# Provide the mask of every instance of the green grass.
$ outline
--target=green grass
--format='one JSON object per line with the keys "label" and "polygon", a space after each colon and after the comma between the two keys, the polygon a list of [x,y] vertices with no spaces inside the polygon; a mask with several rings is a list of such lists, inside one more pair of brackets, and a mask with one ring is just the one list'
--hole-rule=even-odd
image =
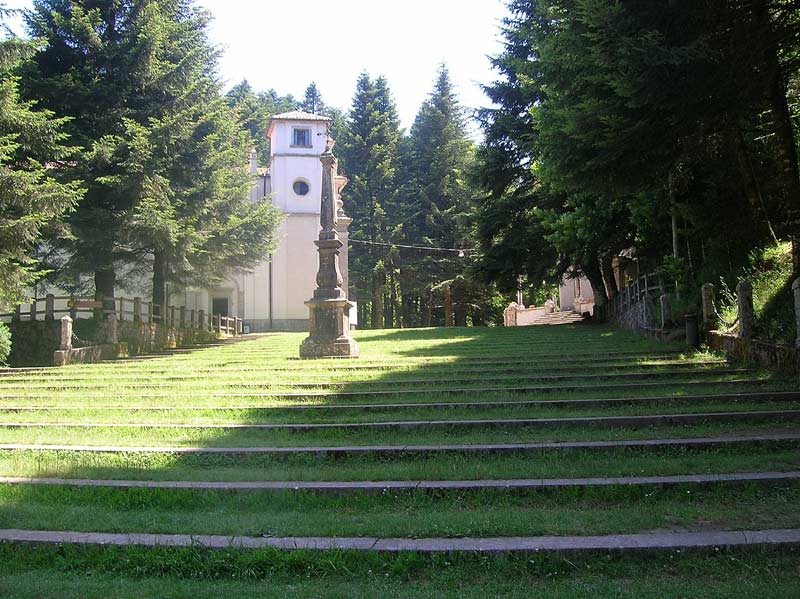
{"label": "green grass", "polygon": [[[505,443],[578,440],[621,440],[800,432],[800,424],[778,419],[649,426],[504,425],[329,429],[299,431],[197,428],[196,424],[333,424],[412,420],[511,419],[708,413],[800,409],[800,400],[717,396],[735,393],[797,390],[797,381],[759,370],[737,374],[722,356],[659,343],[609,326],[572,326],[505,329],[431,329],[356,332],[363,356],[357,360],[298,360],[297,353],[303,334],[269,334],[249,340],[118,362],[25,370],[0,375],[0,443],[134,446],[267,447]],[[602,597],[790,597],[798,574],[798,552],[733,551],[678,553],[499,556],[480,554],[441,555],[258,551],[92,547],[40,547],[0,544],[0,596],[202,597],[236,595],[438,597],[503,596]],[[239,535],[378,536],[410,537],[602,534],[665,530],[703,530],[799,527],[800,483],[774,485],[647,486],[523,491],[489,490],[330,495],[292,492],[96,488],[68,486],[0,485],[0,528]],[[543,450],[506,453],[284,454],[200,454],[0,450],[0,475],[166,481],[295,481],[466,480],[513,478],[555,478],[784,471],[800,469],[798,442],[771,442],[699,447]],[[626,400],[622,402],[558,405],[545,402],[560,399]],[[534,400],[541,404],[480,405],[492,401],[521,402]],[[45,405],[47,410],[14,410]],[[13,427],[14,422],[40,426]]]}
{"label": "green grass", "polygon": [[798,556],[797,550],[720,550],[709,554],[690,551],[626,555],[600,553],[560,555],[556,554],[516,556],[470,555],[368,554],[345,552],[203,550],[199,548],[27,547],[0,546],[0,594],[17,598],[70,597],[126,598],[273,597],[409,597],[413,599],[432,598],[491,597],[577,599],[602,597],[647,599],[682,598],[786,598],[797,596]]}

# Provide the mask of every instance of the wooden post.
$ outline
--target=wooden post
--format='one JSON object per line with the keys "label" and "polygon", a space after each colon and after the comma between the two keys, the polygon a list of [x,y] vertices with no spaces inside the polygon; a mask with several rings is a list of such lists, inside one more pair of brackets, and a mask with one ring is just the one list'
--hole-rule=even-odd
{"label": "wooden post", "polygon": [[672,321],[671,309],[671,305],[667,294],[662,294],[660,297],[661,317],[662,323],[662,329],[666,329],[666,324]]}
{"label": "wooden post", "polygon": [[122,296],[119,299],[119,321],[124,321],[125,319],[125,300]]}
{"label": "wooden post", "polygon": [[170,319],[169,325],[172,327],[176,326],[175,325],[175,306],[170,304],[169,309],[169,321]]}
{"label": "wooden post", "polygon": [[745,339],[751,338],[753,333],[754,319],[754,312],[752,291],[752,287],[750,283],[746,281],[740,281],[736,287],[739,321],[739,337]]}
{"label": "wooden post", "polygon": [[153,303],[148,301],[147,306],[147,312],[148,324],[152,324],[154,321],[154,316]]}
{"label": "wooden post", "polygon": [[191,309],[189,312],[189,316],[190,328],[195,328],[195,309]]}
{"label": "wooden post", "polygon": [[199,310],[198,311],[198,328],[203,329],[204,331],[206,322],[205,317],[205,311],[201,309]]}
{"label": "wooden post", "polygon": [[34,321],[36,320],[37,312],[36,300],[32,300],[30,304],[30,321]]}
{"label": "wooden post", "polygon": [[138,323],[142,321],[142,311],[141,306],[142,302],[141,297],[135,297],[133,301],[133,320]]}
{"label": "wooden post", "polygon": [[704,283],[701,288],[702,312],[702,327],[703,331],[708,331],[713,330],[716,326],[715,293],[714,285],[710,283]]}
{"label": "wooden post", "polygon": [[221,314],[218,314],[214,316],[215,320],[214,326],[217,334],[221,334],[222,331],[221,326]]}
{"label": "wooden post", "polygon": [[17,305],[15,309],[14,313],[12,316],[12,322],[19,322],[21,319],[21,306]]}
{"label": "wooden post", "polygon": [[71,297],[69,301],[70,303],[70,317],[72,318],[73,322],[77,317],[77,306],[75,305],[76,299],[77,298]]}
{"label": "wooden post", "polygon": [[185,328],[186,318],[185,319],[186,313],[185,306],[181,306],[179,309],[179,320],[180,326],[181,328]]}
{"label": "wooden post", "polygon": [[45,321],[53,321],[55,318],[55,296],[52,294],[47,294],[45,300]]}

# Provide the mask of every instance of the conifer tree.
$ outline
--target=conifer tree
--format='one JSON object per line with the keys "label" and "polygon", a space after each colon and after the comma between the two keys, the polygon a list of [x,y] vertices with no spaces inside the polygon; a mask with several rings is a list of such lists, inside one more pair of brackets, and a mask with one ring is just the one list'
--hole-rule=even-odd
{"label": "conifer tree", "polygon": [[[6,310],[28,298],[31,286],[43,275],[35,256],[35,250],[46,232],[53,234],[64,234],[60,219],[73,208],[81,196],[79,182],[61,183],[58,179],[59,172],[75,153],[75,149],[67,145],[68,139],[64,131],[65,119],[55,117],[52,112],[39,109],[33,102],[26,102],[20,98],[15,70],[32,52],[32,46],[10,35],[0,42],[0,309]],[[6,12],[0,8],[0,24],[5,20]]]}
{"label": "conifer tree", "polygon": [[[398,225],[398,215],[395,208],[398,176],[398,146],[400,137],[399,122],[395,105],[385,78],[379,77],[374,80],[365,72],[359,76],[352,106],[348,114],[343,137],[337,150],[343,172],[348,176],[349,182],[343,193],[346,211],[354,219],[350,231],[351,239],[383,244],[390,242]],[[377,306],[383,304],[384,286],[374,284],[374,265],[380,260],[391,271],[393,265],[386,246],[354,243],[351,250],[351,280],[359,299],[372,297],[372,327],[379,328],[383,326]],[[375,297],[376,293],[382,294],[378,302]]]}

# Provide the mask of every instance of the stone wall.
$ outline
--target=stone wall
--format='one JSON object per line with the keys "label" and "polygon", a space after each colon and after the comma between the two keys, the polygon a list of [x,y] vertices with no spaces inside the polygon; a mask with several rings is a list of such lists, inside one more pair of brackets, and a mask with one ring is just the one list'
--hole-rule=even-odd
{"label": "stone wall", "polygon": [[38,321],[17,321],[6,324],[12,333],[12,348],[9,357],[9,366],[14,367],[22,367],[51,365],[53,352],[59,348],[61,322],[57,320]]}
{"label": "stone wall", "polygon": [[118,328],[117,333],[119,341],[127,345],[127,352],[129,356],[134,356],[174,348],[178,346],[208,343],[217,339],[216,332],[203,329],[181,328],[176,328],[164,326],[158,323],[140,323],[125,321],[117,324]]}
{"label": "stone wall", "polygon": [[755,339],[745,339],[732,334],[714,330],[706,332],[706,344],[712,349],[724,352],[738,359],[755,363],[765,368],[781,370],[793,374],[800,374],[800,350],[790,345],[767,342]]}

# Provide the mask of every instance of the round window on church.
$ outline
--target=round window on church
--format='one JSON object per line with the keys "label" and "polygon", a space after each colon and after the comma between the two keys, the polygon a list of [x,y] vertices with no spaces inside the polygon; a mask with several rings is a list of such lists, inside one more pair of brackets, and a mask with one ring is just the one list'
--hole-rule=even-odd
{"label": "round window on church", "polygon": [[302,196],[308,194],[309,190],[309,186],[308,183],[302,180],[296,180],[293,185],[293,190],[295,194]]}

